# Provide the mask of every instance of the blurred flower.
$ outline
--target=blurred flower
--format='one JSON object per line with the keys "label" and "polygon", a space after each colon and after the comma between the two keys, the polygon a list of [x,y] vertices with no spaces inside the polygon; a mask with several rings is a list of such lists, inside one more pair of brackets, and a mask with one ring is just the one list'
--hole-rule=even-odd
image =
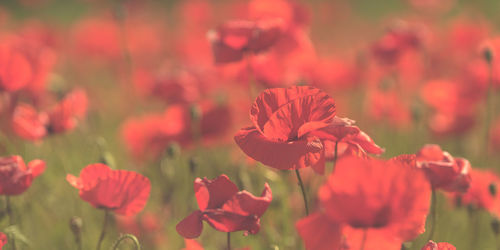
{"label": "blurred flower", "polygon": [[456,249],[452,244],[445,242],[443,242],[437,243],[431,240],[420,250],[456,250]]}
{"label": "blurred flower", "polygon": [[46,112],[43,111],[39,113],[31,106],[27,104],[20,104],[15,108],[12,119],[11,124],[14,131],[21,138],[34,141],[38,140],[49,134],[61,133],[72,130],[76,127],[78,120],[85,118],[87,112],[88,102],[87,96],[84,90],[80,89],[76,89],[64,96],[66,97]]}
{"label": "blurred flower", "polygon": [[470,176],[471,167],[469,161],[463,158],[453,158],[448,152],[444,151],[437,145],[431,144],[427,144],[419,150],[416,155],[416,166],[424,170],[426,173],[431,183],[433,189],[441,189],[448,192],[466,192],[470,185],[471,181],[471,174]]}
{"label": "blurred flower", "polygon": [[181,250],[202,250],[204,249],[201,245],[200,243],[193,239],[184,239],[185,244],[185,248]]}
{"label": "blurred flower", "polygon": [[244,230],[246,233],[255,234],[260,230],[260,218],[267,209],[272,199],[272,192],[267,182],[260,198],[255,196],[246,191],[239,191],[236,185],[230,181],[226,175],[222,175],[213,180],[203,179],[197,178],[194,183],[195,194],[200,210],[195,211],[187,217],[177,224],[176,228],[178,233],[185,238],[191,239],[197,237],[201,234],[203,226],[202,222],[205,221],[218,231],[227,232],[232,232]]}
{"label": "blurred flower", "polygon": [[23,160],[20,156],[11,156],[7,157],[0,157],[0,195],[18,195],[22,193],[28,189],[31,185],[33,180],[38,176],[44,172],[45,168],[45,162],[41,160],[33,160],[29,162],[27,166],[25,164]]}
{"label": "blurred flower", "polygon": [[145,206],[150,194],[151,185],[149,179],[135,172],[124,170],[113,170],[103,164],[98,163],[86,166],[80,173],[80,177],[76,177],[70,174],[67,175],[66,180],[74,187],[78,189],[81,199],[88,202],[96,208],[103,209],[107,209],[119,215],[130,216],[134,215],[141,211]]}
{"label": "blurred flower", "polygon": [[21,89],[27,85],[31,79],[33,71],[28,58],[23,52],[22,49],[13,42],[11,41],[15,39],[9,39],[4,37],[1,39],[5,40],[0,44],[0,90],[11,92],[17,91]]}
{"label": "blurred flower", "polygon": [[338,161],[335,171],[330,176],[324,185],[319,189],[318,196],[321,209],[296,223],[296,227],[308,250],[327,249],[337,249],[346,245],[354,249],[359,249],[363,244],[368,249],[400,249],[402,242],[411,240],[425,231],[425,223],[430,204],[430,187],[423,173],[415,168],[407,167],[407,163],[401,162],[347,157]]}
{"label": "blurred flower", "polygon": [[166,148],[169,143],[176,142],[184,146],[188,146],[199,139],[206,143],[210,144],[213,140],[225,134],[231,126],[231,114],[228,106],[223,104],[217,104],[209,100],[204,100],[189,106],[187,105],[177,104],[169,106],[163,114],[149,114],[139,118],[132,118],[127,120],[122,127],[122,136],[131,154],[138,160],[144,160],[158,157]]}
{"label": "blurred flower", "polygon": [[490,170],[472,169],[471,174],[472,181],[470,187],[465,194],[455,193],[451,194],[451,197],[455,198],[458,203],[464,205],[471,205],[477,208],[484,209],[488,211],[495,216],[500,217],[500,199],[498,191],[498,187],[500,187],[500,178],[495,172]]}
{"label": "blurred flower", "polygon": [[282,34],[282,23],[281,19],[265,19],[267,20],[254,21],[236,20],[227,22],[220,26],[215,30],[209,31],[208,38],[212,45],[213,52],[216,63],[227,63],[241,61],[246,53],[258,53],[267,49],[275,44]]}
{"label": "blurred flower", "polygon": [[2,232],[0,232],[0,250],[1,250],[3,246],[5,246],[8,242],[8,240],[6,234]]}

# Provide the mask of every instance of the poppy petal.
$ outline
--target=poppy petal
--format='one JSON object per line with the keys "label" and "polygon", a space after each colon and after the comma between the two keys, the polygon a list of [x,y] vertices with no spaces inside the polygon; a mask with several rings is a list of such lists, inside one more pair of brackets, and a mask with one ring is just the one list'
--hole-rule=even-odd
{"label": "poppy petal", "polygon": [[33,176],[34,177],[36,177],[43,173],[46,167],[46,165],[44,161],[36,159],[37,160],[33,160],[28,163],[28,168],[30,169]]}
{"label": "poppy petal", "polygon": [[257,215],[258,217],[262,216],[267,209],[272,199],[272,193],[270,188],[267,182],[263,191],[261,197],[257,197],[246,191],[239,192],[235,195],[222,206],[222,209],[226,211],[246,216],[251,215]]}
{"label": "poppy petal", "polygon": [[290,169],[297,169],[314,165],[319,161],[320,161],[323,148],[323,146],[320,140],[316,138],[308,138],[296,141],[286,142],[281,142],[270,140],[263,135],[254,127],[242,128],[234,137],[236,142],[245,154],[254,159],[268,166],[283,170]]}
{"label": "poppy petal", "polygon": [[195,194],[200,210],[203,211],[206,209],[220,208],[224,203],[238,192],[237,186],[232,182],[229,179],[226,175],[222,175],[213,180],[210,180],[206,178],[201,179],[197,178],[194,183]]}
{"label": "poppy petal", "polygon": [[203,227],[202,220],[201,221],[202,211],[198,210],[192,213],[176,225],[176,229],[179,234],[183,237],[186,238],[191,239],[199,237],[202,231]]}
{"label": "poppy petal", "polygon": [[264,126],[270,119],[272,115],[282,107],[287,104],[301,98],[314,99],[314,104],[317,105],[315,112],[310,113],[312,119],[306,122],[315,121],[320,121],[329,122],[335,115],[335,104],[333,99],[324,92],[316,88],[305,86],[295,86],[286,89],[280,88],[275,88],[266,90],[259,95],[253,104],[250,113],[251,119],[257,129],[264,133]]}
{"label": "poppy petal", "polygon": [[342,237],[341,227],[340,224],[330,222],[330,221],[324,214],[320,213],[315,213],[299,220],[295,225],[299,235],[300,235],[304,242],[306,249],[311,250],[322,250],[339,249],[341,245]]}

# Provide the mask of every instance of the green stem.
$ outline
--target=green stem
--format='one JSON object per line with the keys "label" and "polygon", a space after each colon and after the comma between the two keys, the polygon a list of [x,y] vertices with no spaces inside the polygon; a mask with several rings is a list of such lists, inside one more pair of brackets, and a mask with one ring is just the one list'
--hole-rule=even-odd
{"label": "green stem", "polygon": [[336,164],[338,157],[338,141],[335,142],[334,152],[333,165],[332,172],[334,172]]}
{"label": "green stem", "polygon": [[295,169],[296,175],[301,189],[304,202],[305,207],[306,215],[309,215],[309,210],[308,206],[307,197],[306,191],[302,180],[298,169]]}
{"label": "green stem", "polygon": [[437,218],[437,197],[435,189],[433,187],[432,191],[431,200],[431,214],[430,212],[431,218],[431,226],[429,235],[427,241],[432,240],[435,231]]}
{"label": "green stem", "polygon": [[104,220],[101,233],[98,240],[96,249],[99,250],[101,249],[101,245],[106,233],[106,231],[108,220],[109,214],[108,210],[105,210]]}
{"label": "green stem", "polygon": [[231,243],[230,232],[228,232],[227,235],[227,250],[231,250]]}
{"label": "green stem", "polygon": [[111,249],[114,250],[118,250],[118,247],[122,241],[128,238],[129,239],[134,243],[135,247],[136,250],[140,250],[141,248],[141,246],[138,240],[134,235],[130,234],[123,234],[125,235],[121,235],[113,245]]}
{"label": "green stem", "polygon": [[[10,197],[7,195],[5,196],[6,204],[6,212],[9,218],[9,225],[14,225],[14,217],[11,205]],[[9,239],[10,244],[11,242],[12,248],[14,250],[16,250],[17,249],[15,241],[15,237],[11,237],[11,239]]]}

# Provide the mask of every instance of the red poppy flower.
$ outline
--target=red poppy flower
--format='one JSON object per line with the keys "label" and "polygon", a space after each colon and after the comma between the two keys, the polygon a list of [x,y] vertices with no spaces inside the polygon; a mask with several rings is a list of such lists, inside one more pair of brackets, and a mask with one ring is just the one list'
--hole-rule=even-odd
{"label": "red poppy flower", "polygon": [[500,177],[494,172],[490,170],[472,169],[470,174],[472,181],[470,187],[467,192],[462,194],[458,193],[453,193],[452,195],[460,204],[467,205],[471,205],[477,208],[484,209],[488,211],[498,217],[500,217],[500,197],[498,191],[498,187],[500,187]]}
{"label": "red poppy flower", "polygon": [[22,193],[28,189],[31,185],[33,180],[42,173],[45,169],[45,162],[41,160],[34,160],[29,162],[27,166],[25,164],[23,160],[20,156],[12,156],[8,157],[0,157],[0,195],[18,195]]}
{"label": "red poppy flower", "polygon": [[2,247],[6,245],[8,241],[7,236],[4,234],[6,233],[0,232],[0,250],[2,250]]}
{"label": "red poppy flower", "polygon": [[421,44],[422,40],[420,32],[417,28],[406,23],[400,22],[395,25],[388,30],[380,39],[373,44],[371,49],[374,57],[382,63],[387,64],[392,64],[396,63],[401,56],[404,51],[418,48]]}
{"label": "red poppy flower", "polygon": [[34,141],[41,139],[46,136],[47,132],[47,126],[49,119],[46,113],[42,112],[38,113],[31,105],[25,104],[18,104],[14,110],[11,124],[14,131],[18,136],[24,139]]}
{"label": "red poppy flower", "polygon": [[434,189],[441,189],[450,192],[466,192],[470,185],[471,180],[470,171],[471,167],[469,161],[463,158],[454,158],[447,152],[442,150],[438,145],[428,144],[421,148],[416,155],[417,159],[416,166],[422,169],[426,172],[431,184]]}
{"label": "red poppy flower", "polygon": [[[27,85],[31,78],[32,70],[30,63],[27,57],[20,50],[15,48],[14,44],[10,42],[4,42],[0,44],[0,90],[4,90],[10,92],[16,91],[22,88]],[[9,41],[11,39],[5,39],[5,37],[2,37],[3,40]]]}
{"label": "red poppy flower", "polygon": [[445,242],[443,242],[437,243],[433,241],[429,241],[421,250],[456,250],[456,246],[455,248],[452,244]]}
{"label": "red poppy flower", "polygon": [[214,31],[210,31],[209,35],[209,39],[212,44],[213,53],[216,63],[225,63],[236,62],[242,60],[245,53],[258,53],[269,48],[278,41],[282,33],[283,24],[281,19],[267,19],[259,21],[251,21],[237,20],[227,22],[220,26]]}
{"label": "red poppy flower", "polygon": [[[425,222],[430,204],[430,186],[424,174],[420,170],[406,166],[405,162],[389,161],[351,157],[346,157],[338,161],[336,169],[321,188],[318,193],[321,209],[320,211],[298,221],[296,225],[298,231],[305,243],[307,249],[337,249],[342,245],[346,244],[354,249],[359,249],[364,234],[366,232],[365,249],[399,249],[402,242],[412,240],[424,231]],[[346,242],[341,241],[344,235],[346,238]]]}
{"label": "red poppy flower", "polygon": [[226,232],[232,232],[244,230],[248,233],[255,234],[260,230],[260,218],[266,210],[272,199],[272,192],[267,182],[260,198],[256,197],[246,191],[239,191],[236,185],[230,181],[226,175],[222,175],[213,180],[203,179],[197,178],[194,183],[195,195],[200,209],[194,212],[177,224],[176,228],[178,233],[185,238],[196,238],[201,234],[203,226],[202,221],[205,221],[214,228],[219,231]]}
{"label": "red poppy flower", "polygon": [[79,190],[79,195],[83,200],[88,202],[96,208],[104,209],[108,209],[119,215],[129,216],[134,215],[141,211],[145,206],[150,194],[151,185],[149,179],[133,171],[119,170],[114,170],[103,164],[98,163],[86,166],[81,172],[79,177],[68,174],[66,178],[71,185]]}
{"label": "red poppy flower", "polygon": [[50,111],[48,112],[50,123],[49,127],[49,131],[53,133],[59,133],[67,131],[74,129],[77,124],[77,121],[84,118],[87,112],[88,101],[87,96],[85,91],[81,89],[76,89],[71,92],[67,94],[63,100]]}
{"label": "red poppy flower", "polygon": [[42,111],[38,113],[35,108],[27,104],[23,104],[17,105],[14,111],[11,123],[14,132],[19,136],[24,139],[36,141],[51,133],[62,133],[74,129],[77,124],[78,120],[83,119],[86,115],[88,103],[87,97],[85,91],[81,89],[76,89],[71,92],[59,103],[47,112]]}
{"label": "red poppy flower", "polygon": [[[310,166],[318,173],[323,173],[324,169],[325,151],[323,140],[339,141],[344,140],[350,144],[361,143],[355,145],[356,148],[376,152],[382,151],[373,141],[352,124],[352,120],[335,117],[336,110],[334,100],[324,92],[316,88],[304,86],[285,88],[268,89],[258,96],[251,109],[251,116],[254,126],[241,129],[235,136],[235,141],[248,156],[271,167],[284,170],[289,169],[297,169]],[[349,133],[353,135],[347,137]]]}

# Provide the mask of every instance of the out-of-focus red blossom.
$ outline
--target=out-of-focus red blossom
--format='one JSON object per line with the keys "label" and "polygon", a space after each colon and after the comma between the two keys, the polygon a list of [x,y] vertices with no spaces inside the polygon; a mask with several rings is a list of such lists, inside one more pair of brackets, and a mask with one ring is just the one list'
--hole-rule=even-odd
{"label": "out-of-focus red blossom", "polygon": [[81,21],[74,27],[73,39],[74,39],[76,53],[83,55],[87,57],[102,58],[113,60],[117,59],[121,56],[120,37],[120,32],[119,27],[113,19],[109,18],[97,18],[88,18]]}
{"label": "out-of-focus red blossom", "polygon": [[415,27],[406,23],[398,22],[387,30],[385,34],[377,41],[373,44],[371,50],[372,54],[380,63],[390,65],[396,64],[401,55],[408,50],[412,50],[416,49],[420,47],[422,42],[420,31]]}
{"label": "out-of-focus red blossom", "polygon": [[312,76],[311,85],[324,89],[341,90],[352,89],[358,84],[360,76],[360,72],[358,72],[358,68],[355,64],[344,59],[332,58],[325,59],[321,59],[315,62],[315,66],[312,71]]}
{"label": "out-of-focus red blossom", "polygon": [[44,112],[38,113],[31,105],[23,104],[18,104],[15,109],[12,118],[12,127],[15,133],[20,137],[26,140],[37,141],[46,136],[47,132],[47,124],[49,123],[49,119],[48,115]]}
{"label": "out-of-focus red blossom", "polygon": [[459,135],[464,133],[471,129],[475,125],[476,111],[478,104],[482,98],[481,92],[473,90],[474,86],[472,85],[450,80],[431,80],[424,85],[421,90],[421,94],[422,100],[434,110],[434,112],[429,120],[429,126],[432,132],[437,135]]}
{"label": "out-of-focus red blossom", "polygon": [[8,240],[6,234],[2,232],[0,232],[0,250],[2,250],[2,247],[6,245],[8,242]]}
{"label": "out-of-focus red blossom", "polygon": [[445,242],[443,242],[437,243],[431,240],[424,246],[423,246],[421,250],[456,250],[456,246],[455,248],[452,244]]}
{"label": "out-of-focus red blossom", "polygon": [[181,249],[184,250],[204,250],[200,243],[193,239],[187,239],[185,238],[184,240],[185,244],[185,248]]}
{"label": "out-of-focus red blossom", "polygon": [[156,72],[152,72],[146,69],[138,69],[134,70],[133,78],[133,82],[140,95],[147,96],[155,96],[168,103],[191,103],[199,99],[205,88],[205,78],[198,74],[187,69],[174,71],[161,68],[161,69]]}
{"label": "out-of-focus red blossom", "polygon": [[303,5],[297,1],[291,0],[252,0],[248,5],[248,14],[250,19],[255,20],[265,19],[272,18],[280,18],[284,23],[287,29],[298,28],[309,25],[311,18],[309,10]]}
{"label": "out-of-focus red blossom", "polygon": [[395,127],[400,128],[406,128],[410,126],[412,121],[411,112],[409,106],[400,96],[396,91],[390,90],[386,91],[376,90],[372,90],[368,92],[368,96],[367,107],[369,115],[374,119],[378,121],[386,120]]}
{"label": "out-of-focus red blossom", "polygon": [[31,185],[33,180],[38,176],[44,172],[45,168],[45,162],[41,160],[33,160],[29,162],[27,166],[25,164],[23,160],[20,156],[12,156],[8,157],[0,157],[0,195],[18,195],[22,193],[28,189]]}
{"label": "out-of-focus red blossom", "polygon": [[430,204],[430,186],[423,172],[411,167],[404,161],[386,161],[353,157],[347,157],[338,161],[335,171],[328,179],[318,192],[321,210],[297,222],[296,227],[308,250],[333,249],[339,249],[343,247],[349,249],[360,249],[364,233],[367,233],[364,242],[365,249],[400,249],[401,243],[415,238],[425,230],[425,222]]}
{"label": "out-of-focus red blossom", "polygon": [[[225,105],[218,104],[207,100],[191,106],[178,104],[172,105],[162,114],[149,114],[139,118],[132,118],[126,121],[122,127],[122,136],[128,149],[135,158],[139,160],[143,160],[160,155],[169,143],[176,142],[186,146],[201,138],[205,143],[211,143],[215,139],[225,134],[231,125],[231,114],[229,108]],[[193,117],[198,112],[195,117]]]}
{"label": "out-of-focus red blossom", "polygon": [[161,245],[166,242],[165,236],[161,233],[163,217],[162,215],[146,211],[139,216],[121,216],[117,217],[117,223],[119,227],[121,232],[126,233],[130,233],[140,238],[144,241],[143,244]]}
{"label": "out-of-focus red blossom", "polygon": [[[477,57],[477,60],[472,62],[469,68],[469,76],[476,84],[476,86],[482,88],[483,92],[487,90],[490,83],[490,76],[494,88],[500,88],[500,64],[499,60],[500,56],[500,37],[495,37],[482,42],[480,47],[480,51],[481,55]],[[488,50],[492,57],[491,65],[492,69],[490,74],[490,66],[482,54],[486,53],[486,50]]]}
{"label": "out-of-focus red blossom", "polygon": [[61,133],[72,130],[76,127],[78,121],[84,119],[87,113],[88,101],[87,96],[85,91],[81,89],[76,89],[66,95],[65,98],[58,103],[51,109],[46,112],[44,111],[38,112],[31,105],[25,104],[20,104],[15,107],[12,119],[11,124],[14,131],[17,135],[24,139],[36,141],[42,138],[48,134]]}
{"label": "out-of-focus red blossom", "polygon": [[76,177],[70,174],[67,175],[66,180],[74,187],[78,189],[80,198],[89,203],[96,208],[109,210],[117,214],[127,216],[131,216],[140,212],[145,206],[150,194],[151,185],[149,179],[133,171],[121,170],[114,170],[103,164],[98,163],[86,166],[80,173],[80,177]]}
{"label": "out-of-focus red blossom", "polygon": [[484,209],[488,211],[495,216],[500,217],[500,200],[498,191],[498,187],[500,187],[500,178],[497,173],[490,170],[472,169],[471,174],[472,180],[471,185],[465,194],[455,193],[451,195],[457,202],[455,203],[466,205],[471,205],[477,208]]}
{"label": "out-of-focus red blossom", "polygon": [[282,34],[283,22],[279,19],[267,19],[265,20],[253,21],[239,20],[229,21],[223,24],[216,29],[209,31],[208,38],[212,45],[214,57],[216,63],[228,63],[241,61],[246,53],[259,53],[273,46],[280,38]]}
{"label": "out-of-focus red blossom", "polygon": [[82,119],[86,117],[88,105],[88,99],[86,93],[83,89],[75,89],[66,95],[63,100],[56,105],[53,109],[48,112],[50,123],[49,127],[49,131],[53,133],[59,133],[72,130],[76,127],[77,121]]}
{"label": "out-of-focus red blossom", "polygon": [[0,45],[0,90],[11,92],[17,91],[21,89],[27,85],[31,79],[33,71],[28,58],[19,47],[8,39],[2,38],[3,41]]}
{"label": "out-of-focus red blossom", "polygon": [[448,192],[466,192],[471,183],[471,173],[470,175],[471,167],[469,161],[463,158],[453,158],[448,152],[444,151],[437,145],[431,144],[427,144],[418,151],[416,155],[416,166],[424,170],[426,173],[434,189],[441,189]]}
{"label": "out-of-focus red blossom", "polygon": [[203,226],[202,222],[205,221],[214,228],[219,231],[226,232],[232,232],[244,230],[245,233],[256,234],[260,228],[260,218],[267,209],[272,199],[272,192],[267,182],[260,198],[255,196],[246,191],[239,191],[236,185],[230,181],[226,175],[222,175],[213,180],[203,179],[197,178],[194,183],[195,194],[198,204],[200,210],[196,210],[187,217],[177,224],[176,228],[178,233],[185,238],[191,239],[196,238],[201,234]]}
{"label": "out-of-focus red blossom", "polygon": [[334,100],[324,92],[316,88],[305,86],[296,87],[268,89],[259,95],[252,106],[250,114],[254,126],[243,128],[235,136],[235,140],[239,147],[250,157],[262,163],[271,167],[284,170],[291,169],[298,169],[311,166],[317,173],[323,174],[325,165],[325,147],[323,141],[342,141],[351,145],[350,151],[356,151],[363,156],[367,151],[378,153],[384,152],[369,137],[352,124],[352,120],[335,117],[336,109]]}

